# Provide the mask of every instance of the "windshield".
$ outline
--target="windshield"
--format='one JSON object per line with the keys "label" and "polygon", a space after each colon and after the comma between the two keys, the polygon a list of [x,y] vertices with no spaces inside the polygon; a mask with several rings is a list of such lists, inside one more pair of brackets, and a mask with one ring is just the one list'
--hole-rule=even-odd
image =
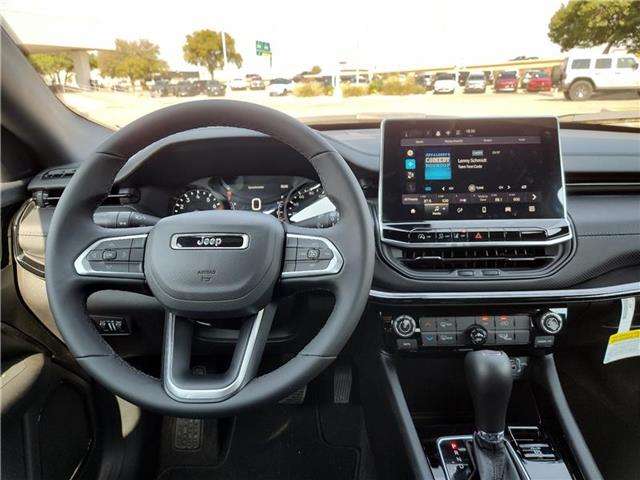
{"label": "windshield", "polygon": [[[115,130],[152,111],[181,102],[223,98],[253,102],[272,107],[314,125],[366,122],[401,116],[465,116],[552,115],[575,122],[604,123],[640,127],[639,114],[640,71],[636,53],[640,52],[640,2],[629,0],[544,0],[523,14],[499,1],[465,2],[462,16],[459,3],[412,1],[384,9],[373,8],[369,1],[325,2],[311,13],[298,2],[284,1],[275,6],[255,0],[234,3],[185,0],[176,8],[154,2],[113,0],[94,9],[79,0],[3,0],[2,14],[14,37],[45,82],[69,108]],[[486,90],[472,94],[465,87],[467,80],[486,80]],[[498,79],[515,79],[516,87],[503,88]],[[528,83],[533,76],[552,80],[546,83]],[[212,84],[196,81],[220,81],[221,88],[211,89]],[[331,25],[331,34],[323,34],[320,25]],[[465,35],[461,32],[477,32],[480,20],[482,34]],[[435,85],[436,80],[453,80],[446,85]],[[469,75],[469,69],[483,73]]]}

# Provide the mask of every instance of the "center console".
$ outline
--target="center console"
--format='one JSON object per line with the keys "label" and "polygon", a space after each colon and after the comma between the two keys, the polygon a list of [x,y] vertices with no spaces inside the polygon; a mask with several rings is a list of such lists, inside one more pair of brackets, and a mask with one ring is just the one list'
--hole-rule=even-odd
{"label": "center console", "polygon": [[[382,147],[377,218],[379,255],[389,266],[412,281],[425,280],[424,292],[436,280],[466,282],[492,281],[492,300],[465,302],[463,288],[454,300],[394,295],[371,302],[371,315],[375,315],[385,352],[392,354],[398,363],[404,394],[411,397],[409,406],[432,477],[441,480],[494,479],[506,480],[573,479],[573,461],[557,431],[557,423],[541,415],[537,397],[531,393],[529,366],[549,357],[571,322],[569,304],[559,300],[499,299],[495,281],[505,280],[503,290],[510,290],[510,280],[540,278],[561,267],[573,251],[573,230],[566,211],[565,186],[556,118],[517,118],[386,120],[382,126]],[[473,403],[474,419],[468,414]],[[429,394],[420,393],[420,388],[429,389]]]}

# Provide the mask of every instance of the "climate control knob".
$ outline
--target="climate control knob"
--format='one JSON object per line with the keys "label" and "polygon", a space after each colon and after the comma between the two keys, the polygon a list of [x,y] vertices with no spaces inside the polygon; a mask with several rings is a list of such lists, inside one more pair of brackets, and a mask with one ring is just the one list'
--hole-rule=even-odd
{"label": "climate control knob", "polygon": [[415,319],[408,315],[400,315],[394,319],[392,323],[392,327],[396,335],[403,338],[407,338],[412,336],[416,328],[416,324]]}
{"label": "climate control knob", "polygon": [[479,325],[472,325],[467,331],[467,337],[470,343],[475,346],[480,346],[486,343],[488,335],[487,330],[483,327]]}
{"label": "climate control knob", "polygon": [[564,318],[561,314],[551,311],[545,311],[540,314],[537,318],[537,325],[540,329],[540,330],[549,335],[555,335],[559,333],[564,326]]}

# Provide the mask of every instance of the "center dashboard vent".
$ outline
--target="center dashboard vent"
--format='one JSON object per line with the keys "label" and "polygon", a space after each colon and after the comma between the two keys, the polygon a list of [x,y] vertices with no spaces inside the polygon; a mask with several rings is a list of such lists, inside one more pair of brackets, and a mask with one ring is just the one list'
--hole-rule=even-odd
{"label": "center dashboard vent", "polygon": [[422,278],[429,277],[460,277],[493,278],[502,276],[511,278],[518,277],[540,276],[555,266],[567,253],[567,244],[561,244],[548,246],[452,247],[436,247],[430,248],[390,246],[382,243],[382,254],[391,264],[409,276]]}
{"label": "center dashboard vent", "polygon": [[496,248],[477,247],[473,248],[449,248],[407,249],[403,251],[402,255],[398,260],[410,268],[420,270],[437,270],[448,271],[460,269],[475,269],[482,268],[510,270],[541,268],[551,263],[556,257],[553,247],[500,247]]}

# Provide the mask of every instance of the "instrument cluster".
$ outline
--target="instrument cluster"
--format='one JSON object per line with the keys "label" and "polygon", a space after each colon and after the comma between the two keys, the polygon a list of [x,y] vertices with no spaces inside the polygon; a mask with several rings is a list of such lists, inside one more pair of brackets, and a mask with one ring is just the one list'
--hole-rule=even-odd
{"label": "instrument cluster", "polygon": [[259,212],[276,216],[280,221],[307,227],[326,228],[335,224],[339,219],[339,212],[326,194],[320,183],[301,177],[277,176],[240,176],[230,178],[214,177],[198,180],[184,187],[172,195],[169,206],[169,214],[173,215],[202,210],[241,210]]}

